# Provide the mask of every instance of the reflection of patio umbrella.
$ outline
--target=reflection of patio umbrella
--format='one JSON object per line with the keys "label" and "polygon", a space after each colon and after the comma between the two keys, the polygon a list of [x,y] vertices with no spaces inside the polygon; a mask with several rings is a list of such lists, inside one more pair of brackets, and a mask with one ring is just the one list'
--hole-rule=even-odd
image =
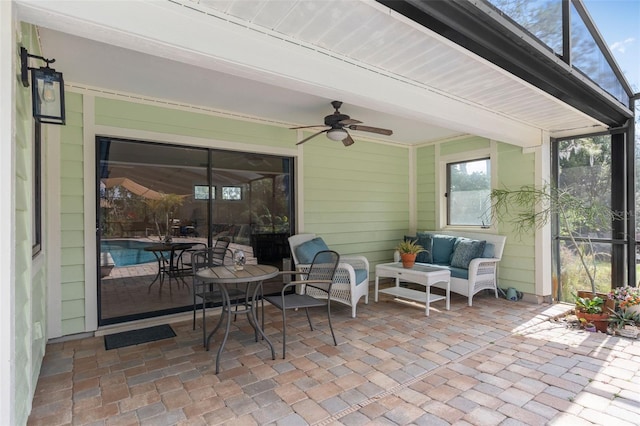
{"label": "reflection of patio umbrella", "polygon": [[[132,193],[145,198],[155,200],[159,200],[163,198],[166,194],[150,189],[128,178],[121,177],[123,178],[110,178],[102,179],[102,181],[105,185],[106,188],[111,188],[117,186],[121,186],[125,188]],[[184,198],[192,194],[182,195]]]}

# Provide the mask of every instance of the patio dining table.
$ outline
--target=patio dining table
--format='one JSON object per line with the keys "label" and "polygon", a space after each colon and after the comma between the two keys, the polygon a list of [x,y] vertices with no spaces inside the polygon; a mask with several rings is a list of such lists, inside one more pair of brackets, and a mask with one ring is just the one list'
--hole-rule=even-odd
{"label": "patio dining table", "polygon": [[[256,313],[258,295],[262,296],[262,285],[263,281],[279,275],[279,269],[273,266],[256,264],[258,265],[245,265],[240,271],[232,265],[224,265],[201,269],[195,273],[197,279],[205,283],[219,286],[222,296],[222,312],[216,325],[206,338],[205,346],[209,351],[209,344],[212,337],[222,324],[223,320],[226,314],[226,320],[224,334],[216,354],[216,375],[219,371],[220,357],[229,335],[232,313],[235,315],[245,313],[250,324],[253,328],[256,336],[256,342],[259,334],[265,340],[270,348],[273,360],[276,357],[273,345],[265,334],[257,320]],[[228,286],[237,284],[247,284],[244,300],[232,304]]]}
{"label": "patio dining table", "polygon": [[[198,243],[192,242],[164,242],[145,247],[144,250],[153,253],[158,263],[158,271],[148,288],[149,293],[153,284],[159,280],[159,292],[161,292],[164,280],[164,276],[167,275],[169,279],[174,278],[181,278],[184,273],[190,271],[190,268],[184,271],[180,269],[178,260],[183,253]],[[169,290],[171,294],[171,285],[169,285]]]}

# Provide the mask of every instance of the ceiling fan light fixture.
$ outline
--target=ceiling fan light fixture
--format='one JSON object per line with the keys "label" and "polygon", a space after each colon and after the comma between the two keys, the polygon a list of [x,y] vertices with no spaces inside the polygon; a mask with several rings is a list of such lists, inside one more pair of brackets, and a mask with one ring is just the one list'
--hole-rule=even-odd
{"label": "ceiling fan light fixture", "polygon": [[326,134],[329,139],[336,141],[341,141],[349,136],[346,130],[342,129],[330,129]]}

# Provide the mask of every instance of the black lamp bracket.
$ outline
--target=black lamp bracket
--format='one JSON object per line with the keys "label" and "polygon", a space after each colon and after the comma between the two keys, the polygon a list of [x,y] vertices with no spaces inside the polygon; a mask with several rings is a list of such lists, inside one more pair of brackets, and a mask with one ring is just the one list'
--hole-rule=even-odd
{"label": "black lamp bracket", "polygon": [[55,71],[53,68],[50,68],[49,64],[54,63],[56,59],[48,59],[41,56],[29,54],[26,48],[22,47],[20,48],[21,60],[21,77],[22,83],[24,87],[29,87],[28,70],[37,69],[28,66],[28,58],[32,58],[41,60],[46,63],[46,68]]}

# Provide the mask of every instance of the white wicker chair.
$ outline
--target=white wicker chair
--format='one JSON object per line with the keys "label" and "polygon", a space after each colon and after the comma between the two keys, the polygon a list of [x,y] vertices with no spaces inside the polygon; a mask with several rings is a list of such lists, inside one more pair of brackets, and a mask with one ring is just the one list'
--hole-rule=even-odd
{"label": "white wicker chair", "polygon": [[[369,282],[369,263],[365,256],[340,256],[340,262],[336,271],[331,292],[331,300],[337,302],[344,304],[352,307],[352,317],[356,318],[356,306],[360,298],[364,296],[365,300],[365,304],[368,304]],[[297,271],[306,272],[311,265],[299,263],[296,253],[296,247],[306,242],[316,238],[316,234],[298,234],[289,237],[288,239],[292,255]],[[366,271],[366,276],[357,283],[356,280],[356,270],[362,270]],[[311,294],[315,297],[326,298],[326,294],[319,293],[317,294]]]}

